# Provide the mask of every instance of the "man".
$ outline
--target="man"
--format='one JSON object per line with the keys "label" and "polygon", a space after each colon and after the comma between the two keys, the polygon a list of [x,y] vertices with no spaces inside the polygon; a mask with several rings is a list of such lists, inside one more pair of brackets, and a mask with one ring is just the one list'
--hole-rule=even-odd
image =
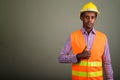
{"label": "man", "polygon": [[[80,11],[80,18],[83,23],[83,27],[79,30],[77,30],[71,33],[69,37],[66,42],[65,46],[64,47],[61,51],[59,57],[59,62],[62,63],[72,63],[72,80],[103,80],[103,74],[102,67],[104,71],[106,76],[106,80],[113,80],[113,70],[112,70],[110,54],[109,49],[107,38],[105,34],[101,32],[94,29],[94,24],[96,20],[97,16],[99,13],[99,12],[96,6],[92,2],[88,2],[90,3],[85,4]],[[72,54],[70,54],[70,52],[72,49]]]}

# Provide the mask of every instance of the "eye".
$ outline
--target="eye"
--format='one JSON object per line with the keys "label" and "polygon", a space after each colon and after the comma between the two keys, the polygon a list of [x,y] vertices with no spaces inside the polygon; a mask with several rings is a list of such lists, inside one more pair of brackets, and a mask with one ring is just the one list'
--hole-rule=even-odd
{"label": "eye", "polygon": [[96,17],[94,16],[90,17],[93,19]]}
{"label": "eye", "polygon": [[90,17],[87,16],[84,18],[88,19]]}

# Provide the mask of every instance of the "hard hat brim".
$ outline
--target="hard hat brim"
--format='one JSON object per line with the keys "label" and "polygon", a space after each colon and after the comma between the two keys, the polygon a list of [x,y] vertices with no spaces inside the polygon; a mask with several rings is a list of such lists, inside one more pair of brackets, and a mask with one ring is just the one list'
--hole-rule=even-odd
{"label": "hard hat brim", "polygon": [[100,12],[98,11],[86,10],[88,11],[80,11],[79,15],[80,17],[82,13],[87,12],[94,12],[98,14],[100,14]]}

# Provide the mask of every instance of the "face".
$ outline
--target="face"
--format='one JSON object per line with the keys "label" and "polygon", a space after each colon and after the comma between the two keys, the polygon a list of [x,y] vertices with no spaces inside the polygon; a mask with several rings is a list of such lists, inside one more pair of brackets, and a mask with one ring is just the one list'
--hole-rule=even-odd
{"label": "face", "polygon": [[81,19],[83,22],[83,27],[87,30],[89,31],[93,29],[95,21],[96,21],[97,14],[94,12],[84,12],[82,16],[81,15]]}

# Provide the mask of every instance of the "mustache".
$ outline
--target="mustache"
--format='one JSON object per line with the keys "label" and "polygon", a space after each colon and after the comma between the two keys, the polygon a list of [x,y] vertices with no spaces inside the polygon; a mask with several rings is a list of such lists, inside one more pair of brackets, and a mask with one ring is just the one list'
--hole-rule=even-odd
{"label": "mustache", "polygon": [[93,25],[93,23],[87,23],[85,24],[92,25]]}

